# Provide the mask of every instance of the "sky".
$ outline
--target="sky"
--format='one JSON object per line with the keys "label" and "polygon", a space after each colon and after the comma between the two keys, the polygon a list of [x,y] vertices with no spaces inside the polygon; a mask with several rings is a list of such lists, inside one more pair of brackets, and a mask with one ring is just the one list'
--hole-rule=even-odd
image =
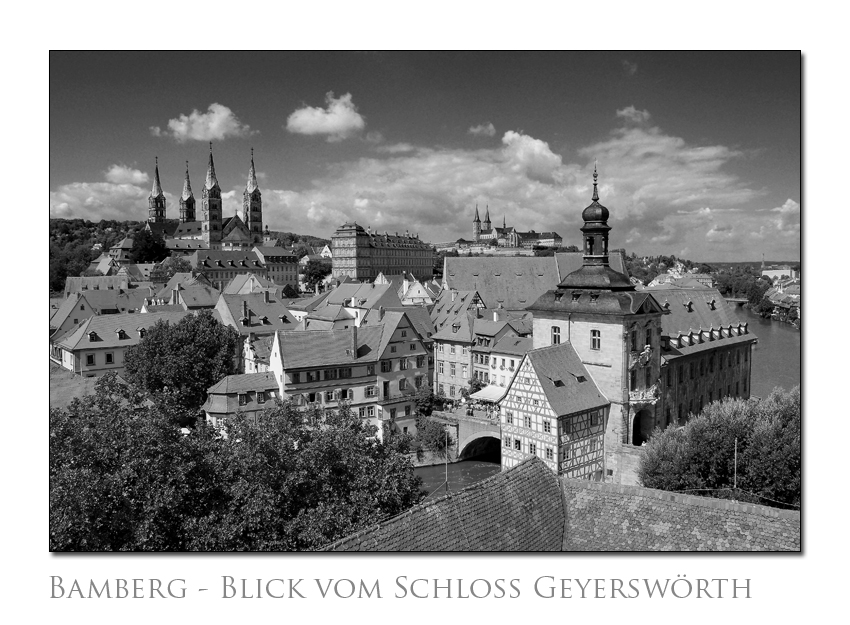
{"label": "sky", "polygon": [[665,254],[702,261],[800,260],[801,204],[801,57],[799,52],[659,52],[553,53],[489,52],[393,53],[364,51],[350,53],[190,52],[50,52],[50,216],[91,219],[145,219],[156,157],[168,203],[167,217],[177,218],[186,160],[199,206],[211,140],[226,216],[240,210],[252,147],[263,199],[264,222],[272,229],[327,237],[348,220],[389,233],[408,231],[434,243],[471,237],[474,207],[519,230],[556,231],[567,245],[580,243],[581,210],[590,203],[594,163],[598,164],[600,202],[610,209],[611,246],[644,255]]}

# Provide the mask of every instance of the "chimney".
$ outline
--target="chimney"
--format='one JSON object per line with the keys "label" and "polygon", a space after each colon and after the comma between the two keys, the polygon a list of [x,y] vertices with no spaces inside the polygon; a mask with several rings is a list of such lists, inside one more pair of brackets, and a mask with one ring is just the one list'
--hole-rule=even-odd
{"label": "chimney", "polygon": [[454,302],[456,298],[457,294],[457,290],[453,289],[451,291],[451,301]]}
{"label": "chimney", "polygon": [[358,343],[358,338],[357,334],[358,330],[356,325],[351,326],[351,354],[353,359],[356,359],[357,355]]}
{"label": "chimney", "polygon": [[248,306],[247,300],[243,300],[242,303],[242,317],[247,319],[249,315]]}
{"label": "chimney", "polygon": [[493,311],[493,321],[496,322],[500,321],[500,313],[498,309],[497,309]]}
{"label": "chimney", "polygon": [[380,306],[378,311],[379,315],[379,321],[382,321],[384,316],[384,307],[382,306]]}
{"label": "chimney", "polygon": [[176,288],[172,290],[172,294],[171,301],[169,302],[172,306],[178,304],[178,289]]}
{"label": "chimney", "polygon": [[264,290],[263,293],[263,299],[265,304],[269,304],[270,302],[270,295],[268,290]]}

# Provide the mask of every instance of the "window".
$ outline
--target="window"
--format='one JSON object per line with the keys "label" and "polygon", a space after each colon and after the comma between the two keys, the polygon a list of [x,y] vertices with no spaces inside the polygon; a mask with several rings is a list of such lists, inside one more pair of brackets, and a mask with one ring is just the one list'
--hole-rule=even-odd
{"label": "window", "polygon": [[439,374],[443,374],[444,372],[444,363],[445,362],[442,361],[438,362],[438,370]]}
{"label": "window", "polygon": [[536,443],[530,441],[529,446],[529,454],[536,455]]}
{"label": "window", "polygon": [[247,403],[247,394],[239,394],[238,397],[238,402],[240,406],[246,405]]}
{"label": "window", "polygon": [[443,348],[445,347],[441,343],[437,345],[437,351],[441,353],[443,353],[444,349]]}
{"label": "window", "polygon": [[328,369],[324,371],[324,380],[329,380],[336,379],[337,377],[337,369]]}
{"label": "window", "polygon": [[414,342],[413,342],[409,344],[409,347],[410,351],[415,351],[416,347],[416,343]]}
{"label": "window", "polygon": [[401,329],[401,337],[406,337],[407,335],[407,330],[403,329],[402,331]]}
{"label": "window", "polygon": [[106,353],[105,356],[105,360],[106,364],[113,364],[114,360],[113,353]]}
{"label": "window", "polygon": [[637,349],[637,331],[633,330],[630,334],[631,347],[631,351],[636,351]]}
{"label": "window", "polygon": [[453,397],[455,396],[455,385],[450,385],[450,396]]}
{"label": "window", "polygon": [[358,411],[359,416],[360,418],[364,418],[366,413],[366,408],[364,407],[360,407]]}
{"label": "window", "polygon": [[652,344],[652,330],[651,328],[647,328],[645,332],[645,346],[651,346]]}
{"label": "window", "polygon": [[95,365],[95,354],[87,354],[86,357],[86,365],[91,366]]}
{"label": "window", "polygon": [[530,429],[532,426],[531,417],[527,415],[523,417],[523,426]]}
{"label": "window", "polygon": [[425,366],[425,356],[417,356],[416,359],[416,366],[417,368],[421,368]]}
{"label": "window", "polygon": [[367,386],[365,392],[366,397],[375,397],[377,394],[377,387],[373,386]]}
{"label": "window", "polygon": [[440,395],[445,395],[444,386],[441,382],[441,384],[439,384],[439,391],[438,391]]}
{"label": "window", "polygon": [[261,404],[265,403],[266,399],[264,391],[259,391],[257,394],[257,401],[260,405]]}
{"label": "window", "polygon": [[454,363],[450,363],[450,375],[452,376],[456,376],[456,364]]}
{"label": "window", "polygon": [[350,368],[340,368],[339,371],[339,377],[342,378],[351,378],[352,376],[352,369]]}
{"label": "window", "polygon": [[387,372],[391,372],[392,370],[392,360],[382,360],[381,363],[381,372],[385,373]]}
{"label": "window", "polygon": [[407,380],[404,378],[400,379],[399,378],[398,384],[399,390],[402,391],[406,390],[407,386]]}
{"label": "window", "polygon": [[510,363],[509,370],[513,371],[515,367],[515,360],[511,358]]}
{"label": "window", "polygon": [[397,350],[396,345],[391,345],[390,348],[390,352],[392,353],[396,353]]}
{"label": "window", "polygon": [[591,330],[591,349],[595,350],[599,350],[601,347],[601,332],[598,330]]}
{"label": "window", "polygon": [[514,449],[519,451],[520,449],[521,451],[521,440],[519,439],[514,439]]}
{"label": "window", "polygon": [[467,380],[468,376],[468,365],[465,364],[461,366],[462,372],[462,378]]}
{"label": "window", "polygon": [[455,355],[456,353],[456,346],[454,345],[450,345],[450,355]]}
{"label": "window", "polygon": [[407,370],[408,366],[408,360],[403,358],[399,360],[399,370]]}
{"label": "window", "polygon": [[545,451],[547,460],[553,460],[553,449],[549,447],[547,447]]}
{"label": "window", "polygon": [[393,420],[396,418],[397,409],[393,408],[391,409],[390,410],[390,419]]}
{"label": "window", "polygon": [[538,399],[533,399],[532,402],[533,405],[535,406],[539,405],[539,403]]}
{"label": "window", "polygon": [[463,346],[462,349],[462,354],[463,356],[467,356],[468,354],[468,348],[467,346]]}
{"label": "window", "polygon": [[[78,322],[78,319],[76,318],[73,319],[73,323],[75,326]],[[140,337],[144,338],[143,337],[143,335],[141,331],[140,332]]]}
{"label": "window", "polygon": [[300,383],[300,372],[290,373],[290,379],[291,383],[296,384]]}
{"label": "window", "polygon": [[551,344],[555,345],[560,344],[560,326],[552,326],[551,333]]}
{"label": "window", "polygon": [[506,448],[510,448],[511,446],[511,439],[509,436],[505,436],[503,440],[504,446]]}
{"label": "window", "polygon": [[[406,418],[407,417],[411,416],[411,410],[412,410],[410,405],[406,405],[404,408]],[[404,428],[405,434],[407,431],[407,427]]]}
{"label": "window", "polygon": [[543,429],[545,433],[551,433],[551,421],[549,420],[544,420],[543,423]]}
{"label": "window", "polygon": [[513,412],[509,410],[507,410],[505,414],[505,419],[507,424],[513,424]]}
{"label": "window", "polygon": [[636,383],[637,377],[636,378],[637,373],[634,369],[629,372],[629,390],[632,391],[636,390],[637,382]]}
{"label": "window", "polygon": [[375,366],[374,364],[370,364],[368,365],[367,366],[367,376],[371,376],[375,375]]}
{"label": "window", "polygon": [[325,394],[325,403],[334,401],[334,391],[326,391]]}
{"label": "window", "polygon": [[[403,428],[403,434],[408,434],[408,427],[406,426],[404,427]],[[407,409],[410,407],[406,407],[406,415],[407,413]]]}
{"label": "window", "polygon": [[367,413],[368,417],[374,417],[375,415],[375,408],[374,406],[371,406],[367,407]]}
{"label": "window", "polygon": [[651,368],[646,366],[645,371],[645,388],[649,389],[652,385],[651,378]]}

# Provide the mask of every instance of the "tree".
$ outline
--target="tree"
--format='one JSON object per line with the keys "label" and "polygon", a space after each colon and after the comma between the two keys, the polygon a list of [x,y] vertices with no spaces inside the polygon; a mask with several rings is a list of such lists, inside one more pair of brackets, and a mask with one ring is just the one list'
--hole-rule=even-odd
{"label": "tree", "polygon": [[173,325],[161,320],[148,330],[144,338],[135,346],[129,347],[126,353],[125,370],[127,379],[139,388],[160,398],[159,400],[190,411],[197,411],[206,399],[208,388],[226,376],[239,372],[238,358],[241,354],[242,341],[238,332],[232,327],[223,325],[207,310],[195,315],[188,315]]}
{"label": "tree", "polygon": [[306,265],[304,273],[304,280],[310,290],[314,289],[316,285],[332,272],[332,266],[324,262],[317,260],[309,260]]}
{"label": "tree", "polygon": [[416,424],[416,435],[413,442],[416,452],[417,458],[421,459],[425,451],[431,451],[443,457],[449,448],[453,445],[454,440],[445,423],[436,419],[422,415],[418,415],[415,420]]}
{"label": "tree", "polygon": [[468,396],[477,392],[484,388],[484,383],[478,378],[473,377],[469,381],[468,388],[462,388],[460,392],[463,397],[468,397]]}
{"label": "tree", "polygon": [[[640,481],[646,487],[674,491],[688,491],[704,496],[741,500],[775,506],[798,507],[801,501],[801,445],[800,388],[796,387],[788,391],[777,387],[766,400],[729,398],[709,404],[699,415],[680,428],[670,427],[663,431],[657,430],[647,444],[638,471]],[[735,442],[737,438],[737,488],[735,484]]]}
{"label": "tree", "polygon": [[73,402],[68,410],[50,412],[50,549],[57,551],[124,550],[192,551],[197,550],[300,550],[317,548],[403,511],[421,500],[420,483],[409,459],[409,441],[402,437],[388,445],[377,439],[376,430],[343,406],[338,411],[301,412],[290,404],[279,402],[253,420],[237,414],[226,422],[226,435],[204,423],[183,437],[165,408],[151,404],[132,388],[119,384],[112,373],[99,380],[95,394]]}
{"label": "tree", "polygon": [[415,398],[417,414],[423,416],[430,416],[434,410],[442,407],[442,403],[437,395],[434,394],[430,385],[426,382],[418,389]]}
{"label": "tree", "polygon": [[761,301],[756,308],[755,311],[758,314],[763,318],[766,318],[771,316],[774,310],[775,306],[773,302],[767,297],[763,297]]}
{"label": "tree", "polygon": [[132,263],[154,263],[159,262],[166,258],[169,254],[164,241],[161,236],[152,232],[143,229],[133,235],[133,246],[130,252],[130,259]]}
{"label": "tree", "polygon": [[561,251],[568,252],[578,252],[580,251],[578,247],[574,245],[570,245],[565,248],[562,248]]}

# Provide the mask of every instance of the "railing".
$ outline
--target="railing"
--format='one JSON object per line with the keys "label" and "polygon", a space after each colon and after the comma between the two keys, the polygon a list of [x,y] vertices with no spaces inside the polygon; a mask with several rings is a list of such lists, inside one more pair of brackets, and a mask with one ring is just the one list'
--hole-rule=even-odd
{"label": "railing", "polygon": [[382,405],[383,404],[397,401],[401,401],[415,397],[416,393],[416,389],[406,389],[403,391],[397,391],[384,395],[377,399],[377,403]]}
{"label": "railing", "polygon": [[659,393],[657,384],[653,384],[650,388],[629,391],[629,399],[630,403],[654,403],[658,400]]}

